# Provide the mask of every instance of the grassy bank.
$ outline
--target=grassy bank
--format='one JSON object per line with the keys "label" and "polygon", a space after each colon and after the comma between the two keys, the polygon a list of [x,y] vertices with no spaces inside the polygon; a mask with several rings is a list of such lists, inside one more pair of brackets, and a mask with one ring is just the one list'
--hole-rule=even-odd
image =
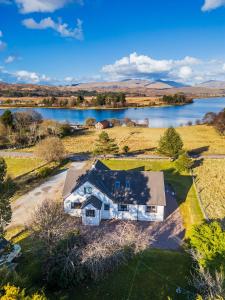
{"label": "grassy bank", "polygon": [[190,231],[193,225],[201,223],[203,219],[203,217],[197,198],[194,188],[191,176],[187,173],[180,174],[176,172],[175,167],[173,162],[167,161],[162,161],[150,160],[146,161],[134,160],[103,160],[103,163],[111,169],[116,170],[130,170],[132,169],[150,171],[163,171],[165,176],[165,180],[172,185],[177,195],[177,199],[181,213],[183,218],[184,226],[186,230],[186,238],[190,233]]}

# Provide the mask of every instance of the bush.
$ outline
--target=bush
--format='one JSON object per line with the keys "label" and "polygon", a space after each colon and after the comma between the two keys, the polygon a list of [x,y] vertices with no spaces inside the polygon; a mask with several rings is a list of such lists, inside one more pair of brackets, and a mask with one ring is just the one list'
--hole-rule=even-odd
{"label": "bush", "polygon": [[95,126],[96,122],[96,119],[94,118],[87,118],[85,121],[85,125],[87,126],[91,126],[89,127],[94,126]]}
{"label": "bush", "polygon": [[42,178],[46,178],[48,176],[52,173],[52,169],[49,167],[44,167],[42,168],[37,171],[37,175]]}
{"label": "bush", "polygon": [[1,300],[47,300],[47,299],[42,292],[42,294],[36,293],[30,296],[27,296],[26,293],[25,289],[22,289],[13,285],[7,284],[1,288],[0,295]]}
{"label": "bush", "polygon": [[211,270],[219,270],[221,266],[225,266],[225,232],[219,222],[213,221],[215,222],[201,224],[194,227],[192,234],[190,238],[190,244],[192,248],[196,251],[199,265],[205,268],[209,268]]}
{"label": "bush", "polygon": [[62,142],[59,138],[55,137],[49,137],[39,142],[36,148],[36,156],[44,160],[49,162],[54,161],[61,161],[65,156],[65,150],[64,146]]}
{"label": "bush", "polygon": [[193,164],[193,160],[190,158],[186,152],[185,152],[181,154],[180,154],[178,158],[175,162],[175,165],[178,171],[180,172],[184,171],[188,171],[192,168]]}
{"label": "bush", "polygon": [[128,153],[130,149],[129,146],[125,145],[123,148],[123,151],[126,155]]}

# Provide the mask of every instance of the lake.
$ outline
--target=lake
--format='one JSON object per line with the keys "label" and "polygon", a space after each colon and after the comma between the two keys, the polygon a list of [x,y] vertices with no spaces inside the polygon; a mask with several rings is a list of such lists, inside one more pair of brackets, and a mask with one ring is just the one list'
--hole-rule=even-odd
{"label": "lake", "polygon": [[[191,121],[191,122],[195,123],[196,120],[201,119],[208,112],[218,112],[225,108],[225,98],[210,98],[206,99],[195,99],[193,103],[181,106],[171,106],[159,107],[139,108],[113,109],[87,109],[83,110],[75,109],[46,108],[32,108],[40,113],[46,119],[51,119],[59,121],[67,121],[71,123],[83,124],[86,119],[90,117],[94,118],[98,121],[105,119],[110,119],[114,118],[119,119],[129,118],[133,120],[140,120],[149,119],[149,126],[157,128],[173,126],[175,127],[186,124]],[[11,111],[22,111],[32,109],[20,108],[11,109]],[[0,113],[1,115],[5,109],[0,109]]]}

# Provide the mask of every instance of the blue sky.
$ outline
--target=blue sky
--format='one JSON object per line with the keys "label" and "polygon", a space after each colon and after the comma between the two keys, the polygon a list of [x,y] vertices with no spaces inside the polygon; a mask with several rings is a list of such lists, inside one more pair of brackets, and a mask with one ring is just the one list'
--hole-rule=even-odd
{"label": "blue sky", "polygon": [[182,82],[195,83],[213,79],[225,80],[225,0],[142,0],[136,1],[116,0],[0,0],[0,77],[1,81],[18,82],[67,84],[84,81],[111,80],[119,80],[127,78],[133,78],[174,80]]}

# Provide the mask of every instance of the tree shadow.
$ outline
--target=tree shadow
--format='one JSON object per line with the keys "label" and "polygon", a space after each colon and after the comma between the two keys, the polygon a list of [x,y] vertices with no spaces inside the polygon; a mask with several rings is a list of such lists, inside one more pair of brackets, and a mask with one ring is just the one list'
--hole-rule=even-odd
{"label": "tree shadow", "polygon": [[181,174],[174,168],[171,168],[166,170],[161,170],[164,171],[165,178],[165,182],[176,198],[178,203],[178,205],[180,205],[185,201],[190,190],[192,186],[193,182],[192,177],[191,175]]}
{"label": "tree shadow", "polygon": [[192,156],[198,157],[199,156],[205,152],[207,152],[209,150],[209,146],[205,146],[197,148],[196,148],[189,151],[188,152],[189,155]]}
{"label": "tree shadow", "polygon": [[153,147],[149,148],[141,149],[139,150],[129,151],[129,153],[123,155],[126,157],[130,157],[138,155],[145,154],[147,152],[151,152],[156,150],[156,147]]}

